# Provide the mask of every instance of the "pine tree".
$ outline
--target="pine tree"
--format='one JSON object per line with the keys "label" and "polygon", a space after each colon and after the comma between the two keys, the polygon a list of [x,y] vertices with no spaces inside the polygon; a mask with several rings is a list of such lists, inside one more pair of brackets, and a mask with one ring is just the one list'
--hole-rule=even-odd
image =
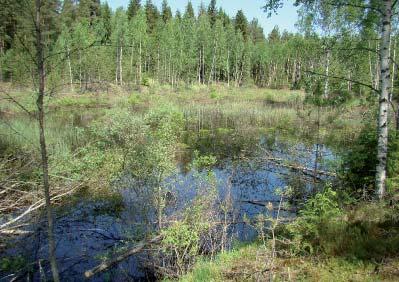
{"label": "pine tree", "polygon": [[141,0],[130,0],[127,11],[128,18],[129,20],[133,18],[137,13],[141,7]]}
{"label": "pine tree", "polygon": [[167,2],[167,0],[163,0],[162,5],[162,7],[161,16],[164,22],[165,23],[169,21],[172,17],[172,12],[170,7]]}

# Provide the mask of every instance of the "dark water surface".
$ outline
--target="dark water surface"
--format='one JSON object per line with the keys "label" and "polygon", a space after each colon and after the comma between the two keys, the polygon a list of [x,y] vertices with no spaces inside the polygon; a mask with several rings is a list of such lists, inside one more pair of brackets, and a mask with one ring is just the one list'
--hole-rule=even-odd
{"label": "dark water surface", "polygon": [[[326,147],[295,142],[262,132],[240,133],[233,131],[201,132],[193,133],[185,137],[185,142],[188,148],[179,158],[180,172],[168,180],[175,200],[167,206],[166,213],[171,214],[188,206],[198,193],[197,173],[187,167],[194,150],[198,150],[202,154],[211,154],[217,156],[219,163],[213,168],[217,181],[218,198],[224,199],[227,193],[231,194],[234,221],[241,222],[246,217],[252,218],[261,213],[265,213],[265,207],[255,203],[278,202],[280,197],[275,194],[275,189],[298,185],[307,190],[312,189],[314,181],[312,177],[266,160],[269,156],[313,168],[316,152],[320,153],[318,169],[329,170],[330,162],[336,159],[334,153]],[[98,264],[102,258],[126,244],[132,238],[139,238],[142,233],[153,226],[146,226],[144,222],[152,222],[152,213],[148,198],[150,193],[139,193],[133,180],[126,176],[113,185],[121,193],[124,208],[116,210],[113,202],[83,199],[72,206],[62,207],[56,214],[55,236],[58,240],[56,252],[62,281],[82,281],[84,272]],[[42,222],[36,225],[35,234],[22,238],[17,238],[11,248],[4,250],[0,257],[23,257],[25,262],[32,262],[31,267],[20,277],[29,277],[30,281],[41,281],[41,275],[38,260],[42,266],[44,275],[49,279],[51,275],[46,259],[48,250],[44,216]],[[150,281],[154,279],[150,271],[145,270],[142,263],[146,258],[146,253],[130,258],[107,272],[95,276],[91,281]],[[256,234],[253,229],[242,223],[233,225],[230,231],[232,237],[242,241],[253,239]],[[11,281],[9,273],[0,273],[0,281]],[[285,211],[282,215],[286,217],[294,216],[293,212]],[[79,123],[83,122],[81,117],[75,117],[74,122]]]}

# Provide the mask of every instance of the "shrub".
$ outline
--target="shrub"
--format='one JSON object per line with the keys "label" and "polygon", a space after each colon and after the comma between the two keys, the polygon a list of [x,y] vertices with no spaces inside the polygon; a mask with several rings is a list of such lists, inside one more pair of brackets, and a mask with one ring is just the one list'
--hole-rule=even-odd
{"label": "shrub", "polygon": [[138,94],[134,93],[132,94],[128,97],[128,101],[129,105],[134,106],[135,106],[142,103],[143,102],[142,97]]}
{"label": "shrub", "polygon": [[331,239],[330,235],[334,236],[335,231],[342,228],[340,219],[343,213],[339,206],[337,194],[330,186],[327,186],[323,192],[317,194],[312,198],[307,201],[303,209],[300,211],[299,216],[295,221],[287,226],[291,238],[293,242],[292,247],[292,251],[296,254],[310,254],[316,251],[328,251],[328,239]]}
{"label": "shrub", "polygon": [[[377,135],[374,122],[368,121],[364,125],[356,141],[343,155],[343,163],[341,176],[346,184],[350,189],[351,194],[359,197],[370,196],[374,196],[374,188],[375,172],[377,161]],[[394,132],[389,135],[387,174],[388,174],[387,183],[388,191],[392,194],[397,193],[399,186],[399,139],[397,133]]]}

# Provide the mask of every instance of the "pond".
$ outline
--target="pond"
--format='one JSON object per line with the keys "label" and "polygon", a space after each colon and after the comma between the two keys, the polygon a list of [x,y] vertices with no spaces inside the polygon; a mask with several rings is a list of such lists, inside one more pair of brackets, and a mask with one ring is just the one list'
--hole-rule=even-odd
{"label": "pond", "polygon": [[[187,132],[183,138],[184,148],[178,156],[179,172],[167,180],[174,199],[166,206],[166,213],[172,215],[188,206],[198,193],[197,172],[189,167],[194,151],[217,156],[218,162],[213,169],[216,179],[218,196],[220,200],[230,196],[232,207],[230,216],[235,223],[228,229],[231,240],[248,241],[256,236],[254,229],[245,223],[245,218],[253,218],[257,215],[266,212],[265,203],[272,202],[276,207],[281,197],[275,194],[276,188],[283,188],[287,186],[300,187],[301,191],[309,191],[324,181],[328,181],[329,176],[318,176],[316,181],[312,172],[315,167],[315,160],[317,154],[317,165],[316,170],[329,171],[337,157],[332,150],[322,145],[309,144],[262,130],[247,132],[237,131],[233,129],[219,129]],[[122,209],[116,208],[114,201],[96,201],[84,198],[70,206],[59,208],[55,213],[56,220],[55,233],[57,240],[56,254],[62,281],[82,281],[85,271],[97,265],[104,257],[151,228],[153,223],[151,207],[147,205],[149,194],[140,192],[135,188],[135,181],[126,176],[113,183],[114,189],[120,192],[123,202]],[[20,273],[20,278],[29,277],[30,281],[40,281],[43,271],[49,278],[48,251],[44,216],[38,223],[26,228],[34,232],[22,239],[17,237],[12,245],[2,253],[0,257],[17,257],[25,263],[31,263],[24,273]],[[148,257],[145,252],[137,256],[133,256],[106,272],[96,275],[91,281],[124,281],[128,280],[141,281],[154,280],[153,272],[144,266]],[[82,127],[86,121],[86,117],[72,116],[72,121]],[[281,217],[288,218],[295,216],[295,210],[288,209],[281,212]],[[0,273],[0,281],[10,281],[9,273]]]}

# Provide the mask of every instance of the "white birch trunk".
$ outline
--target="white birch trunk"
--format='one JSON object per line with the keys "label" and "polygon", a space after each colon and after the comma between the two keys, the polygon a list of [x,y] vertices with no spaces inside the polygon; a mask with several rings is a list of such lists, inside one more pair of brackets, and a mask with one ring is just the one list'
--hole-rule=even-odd
{"label": "white birch trunk", "polygon": [[390,56],[389,51],[391,30],[392,4],[392,0],[384,0],[382,3],[382,13],[383,11],[382,21],[380,47],[381,45],[380,56],[380,91],[379,104],[378,127],[378,138],[377,161],[378,161],[376,169],[376,188],[377,196],[380,200],[384,198],[386,191],[386,171],[388,147],[388,125],[390,82]]}

